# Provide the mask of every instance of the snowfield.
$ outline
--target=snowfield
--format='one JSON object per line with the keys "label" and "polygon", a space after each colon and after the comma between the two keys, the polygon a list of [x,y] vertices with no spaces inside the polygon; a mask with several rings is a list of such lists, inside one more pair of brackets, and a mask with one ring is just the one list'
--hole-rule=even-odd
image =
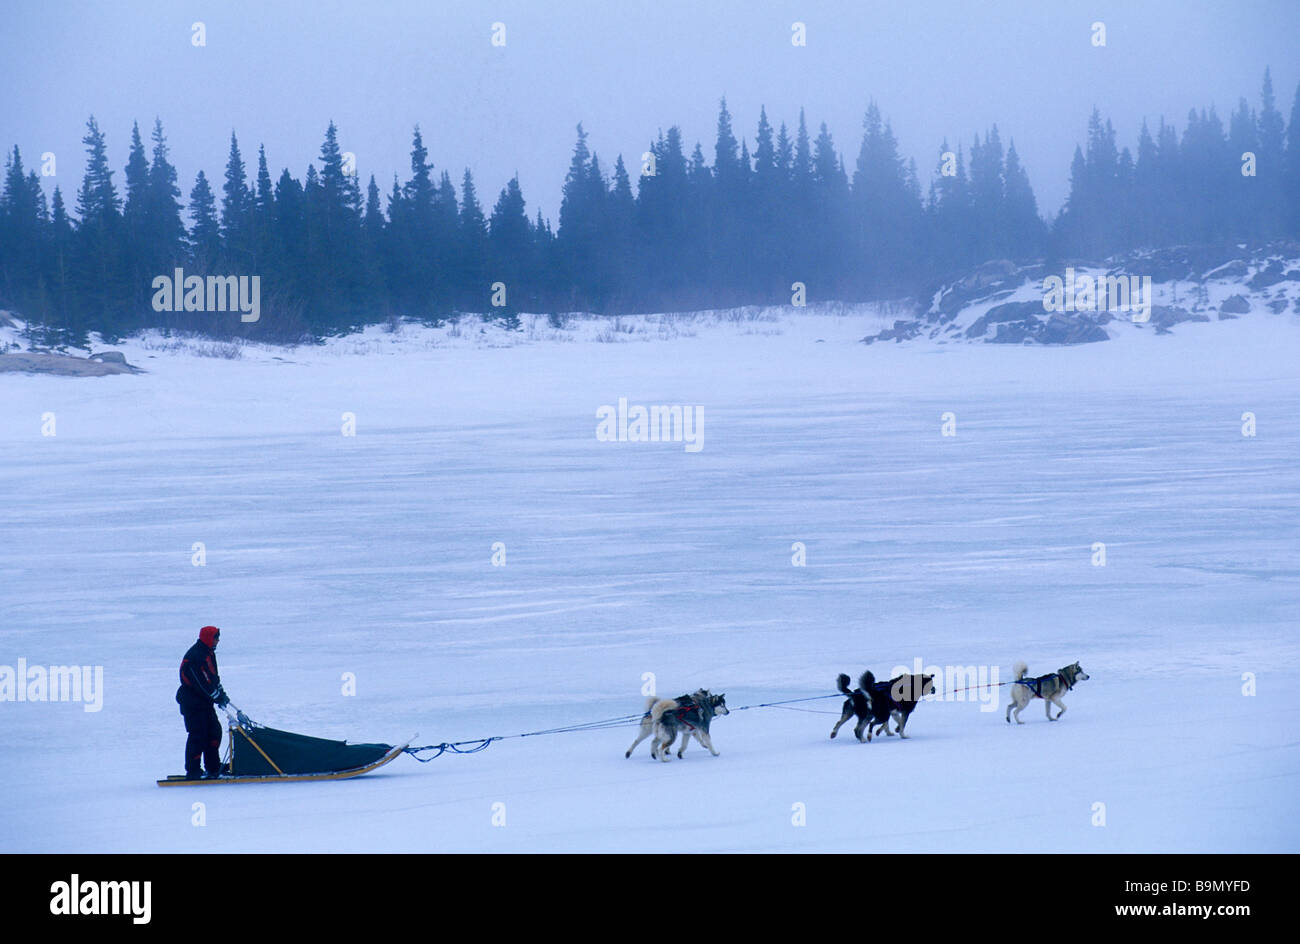
{"label": "snowfield", "polygon": [[[1178,324],[1167,337],[1135,329],[1080,347],[857,342],[894,321],[886,308],[850,306],[798,314],[776,310],[550,323],[526,316],[519,333],[492,327],[374,329],[318,347],[225,349],[146,336],[115,346],[147,373],[91,378],[0,373],[0,664],[103,666],[102,711],[74,703],[0,702],[0,850],[12,852],[563,851],[1300,852],[1300,375],[1300,314],[1255,311],[1234,321]],[[714,722],[718,758],[693,743],[683,760],[624,759],[634,727],[505,740],[480,753],[418,764],[406,756],[357,781],[158,789],[155,779],[181,770],[185,734],[174,699],[179,659],[205,622],[221,626],[220,671],[233,700],[257,721],[310,735],[415,744],[512,734],[638,712],[645,672],[668,697],[703,685],[725,694],[733,713]],[[1041,675],[1078,659],[1091,677],[1067,696],[1064,720],[1048,724],[1039,701],[1008,727],[1005,687],[971,701],[941,695],[918,706],[906,740],[828,740],[839,699],[735,712],[739,706],[832,693],[837,672],[886,674],[919,658],[924,666],[996,668],[1004,682],[1017,658]],[[702,407],[704,446],[597,441],[596,411],[623,398],[634,404]]]}

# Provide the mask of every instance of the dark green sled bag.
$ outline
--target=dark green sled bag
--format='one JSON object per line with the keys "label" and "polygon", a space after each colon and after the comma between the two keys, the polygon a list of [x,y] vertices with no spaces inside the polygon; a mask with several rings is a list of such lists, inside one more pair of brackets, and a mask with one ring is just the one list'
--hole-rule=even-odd
{"label": "dark green sled bag", "polygon": [[249,730],[237,725],[230,728],[231,746],[231,775],[241,777],[332,773],[353,770],[375,763],[393,749],[385,744],[355,744],[306,736],[261,726],[254,727]]}

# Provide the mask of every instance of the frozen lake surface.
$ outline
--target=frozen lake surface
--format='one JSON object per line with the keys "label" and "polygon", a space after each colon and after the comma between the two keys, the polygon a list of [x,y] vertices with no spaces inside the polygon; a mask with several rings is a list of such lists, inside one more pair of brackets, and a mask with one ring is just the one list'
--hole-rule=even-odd
{"label": "frozen lake surface", "polygon": [[[67,703],[0,703],[0,849],[7,851],[1300,851],[1295,799],[1300,778],[1300,328],[1295,315],[1261,316],[1074,348],[861,344],[863,317],[807,317],[602,343],[589,337],[498,346],[425,343],[417,331],[223,360],[121,345],[148,374],[90,379],[0,375],[0,664],[103,666],[103,710]],[[1058,725],[1032,704],[1022,726],[1004,724],[1005,687],[988,703],[940,698],[918,706],[905,741],[828,740],[838,699],[743,711],[715,721],[716,759],[694,744],[683,760],[624,759],[633,728],[507,740],[473,756],[446,756],[423,766],[406,757],[352,782],[158,790],[153,780],[181,769],[184,732],[173,698],[179,659],[204,623],[221,626],[221,675],[235,702],[260,722],[304,733],[362,741],[427,743],[515,733],[638,712],[645,672],[666,696],[707,685],[734,707],[834,692],[835,675],[913,665],[997,668],[1004,682],[1017,658],[1039,675],[1079,659],[1088,673]],[[598,442],[596,409],[618,401],[702,407],[703,445]],[[356,436],[342,436],[343,413],[355,414]],[[195,541],[206,546],[206,566],[191,565]]]}

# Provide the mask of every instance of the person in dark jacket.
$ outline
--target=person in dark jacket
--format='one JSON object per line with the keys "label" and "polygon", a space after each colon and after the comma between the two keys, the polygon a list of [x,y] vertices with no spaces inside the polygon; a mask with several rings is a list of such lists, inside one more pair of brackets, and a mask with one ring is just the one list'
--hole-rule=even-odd
{"label": "person in dark jacket", "polygon": [[203,775],[201,764],[205,767],[209,780],[218,777],[222,771],[219,756],[222,731],[214,706],[224,708],[229,702],[220,682],[215,652],[221,630],[214,626],[203,626],[199,633],[199,638],[185,654],[180,665],[180,684],[176,696],[188,735],[185,750],[185,772],[187,779],[200,779]]}

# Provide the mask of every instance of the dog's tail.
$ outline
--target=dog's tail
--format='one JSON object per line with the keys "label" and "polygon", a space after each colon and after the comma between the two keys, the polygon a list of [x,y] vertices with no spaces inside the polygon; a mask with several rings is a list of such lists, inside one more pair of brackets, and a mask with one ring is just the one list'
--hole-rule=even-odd
{"label": "dog's tail", "polygon": [[859,688],[863,691],[869,693],[876,680],[874,674],[869,670],[863,672],[859,679]]}
{"label": "dog's tail", "polygon": [[661,698],[655,698],[647,703],[647,711],[650,715],[654,723],[658,724],[665,714],[680,707],[681,703],[677,699]]}
{"label": "dog's tail", "polygon": [[849,688],[850,676],[842,673],[838,675],[837,682],[838,690],[846,696],[850,696],[853,694]]}
{"label": "dog's tail", "polygon": [[654,705],[659,699],[658,695],[646,696],[644,708],[646,713],[649,713]]}
{"label": "dog's tail", "polygon": [[1016,661],[1013,667],[1013,676],[1014,680],[1019,680],[1024,678],[1028,671],[1028,667],[1024,661]]}

